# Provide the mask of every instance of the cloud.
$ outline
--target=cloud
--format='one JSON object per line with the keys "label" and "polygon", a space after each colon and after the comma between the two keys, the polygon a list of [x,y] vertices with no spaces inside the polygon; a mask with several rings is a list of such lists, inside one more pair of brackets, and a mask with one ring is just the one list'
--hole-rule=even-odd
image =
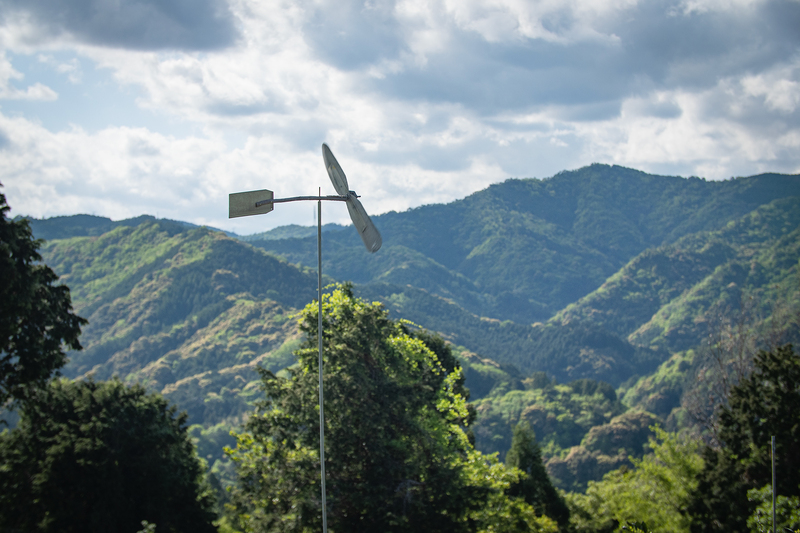
{"label": "cloud", "polygon": [[52,101],[58,99],[58,94],[50,88],[38,82],[28,86],[24,89],[19,89],[12,84],[12,80],[22,80],[24,77],[20,72],[16,71],[6,57],[4,51],[0,55],[0,100],[27,100]]}
{"label": "cloud", "polygon": [[795,64],[791,66],[753,76],[747,76],[741,80],[742,89],[747,96],[759,98],[763,96],[764,104],[769,110],[785,114],[793,114],[800,106],[800,72],[800,65]]}
{"label": "cloud", "polygon": [[[651,93],[667,90],[705,91],[724,78],[744,73],[754,77],[789,61],[800,42],[800,33],[789,31],[790,22],[800,17],[800,2],[744,1],[734,9],[722,10],[713,1],[688,3],[671,0],[649,2],[543,1],[502,0],[494,2],[397,0],[297,2],[265,5],[243,1],[231,5],[232,16],[239,21],[242,37],[234,48],[203,54],[161,54],[95,49],[86,52],[101,66],[113,70],[121,83],[144,88],[140,105],[200,122],[234,123],[254,134],[260,125],[316,120],[323,114],[347,113],[346,108],[369,107],[370,115],[385,115],[375,107],[400,109],[424,103],[468,110],[487,120],[510,111],[523,114],[559,107],[561,120],[592,121],[614,119],[626,98],[648,98]],[[374,121],[373,116],[360,116],[359,121]]]}
{"label": "cloud", "polygon": [[[592,141],[588,144],[593,159],[667,173],[682,167],[691,171],[676,172],[718,179],[733,176],[772,172],[798,173],[800,164],[796,155],[800,145],[800,138],[797,117],[771,112],[761,95],[748,94],[746,85],[734,79],[719,80],[716,86],[702,92],[678,90],[659,93],[648,99],[633,98],[624,102],[621,115],[618,119],[578,128],[579,135]],[[662,115],[650,111],[665,106],[680,110]]]}
{"label": "cloud", "polygon": [[223,48],[232,45],[237,37],[236,25],[226,3],[221,0],[41,0],[33,2],[26,0],[1,0],[0,11],[4,12],[6,20],[26,20],[29,30],[23,39],[29,43],[45,43],[64,38],[90,45],[142,50],[172,49],[187,50],[207,50]]}
{"label": "cloud", "polygon": [[79,84],[82,80],[82,75],[81,64],[77,58],[72,58],[68,61],[64,62],[60,62],[53,56],[46,54],[38,54],[38,62],[54,67],[55,71],[61,74],[66,74],[71,84]]}
{"label": "cloud", "polygon": [[[183,132],[129,127],[124,122],[87,133],[79,122],[61,132],[49,131],[36,121],[34,102],[4,101],[0,125],[10,141],[0,155],[0,175],[19,204],[35,216],[91,210],[116,217],[148,213],[243,230],[291,222],[310,223],[310,209],[288,206],[263,220],[229,222],[225,217],[225,197],[233,191],[271,187],[281,196],[313,194],[328,179],[321,173],[319,147],[324,140],[333,148],[357,191],[368,193],[367,209],[373,213],[453,200],[508,177],[546,176],[595,162],[614,163],[651,172],[722,178],[766,171],[799,172],[800,164],[800,2],[768,0],[536,0],[366,0],[269,2],[233,0],[228,5],[202,1],[197,16],[182,3],[121,2],[117,12],[109,2],[68,2],[48,11],[15,0],[0,35],[9,50],[39,58],[80,85],[72,88],[61,77],[35,78],[35,69],[23,69],[28,86],[8,61],[0,62],[0,81],[7,92],[73,95],[73,102],[92,102],[92,91],[124,92],[128,116],[140,114],[179,124]],[[112,38],[95,27],[105,16],[120,35]],[[345,222],[348,215],[331,210],[327,220]],[[65,200],[59,204],[47,203],[54,193]]]}
{"label": "cloud", "polygon": [[[323,166],[319,144],[312,150],[296,152],[278,136],[251,137],[241,148],[230,148],[221,138],[177,138],[165,136],[140,128],[111,128],[92,134],[76,128],[67,132],[53,133],[22,118],[11,118],[0,115],[0,128],[11,141],[0,152],[0,181],[5,185],[7,198],[17,213],[39,217],[78,213],[89,213],[120,219],[145,213],[220,227],[236,227],[246,233],[290,223],[310,223],[311,208],[304,210],[302,205],[282,206],[267,218],[230,222],[227,218],[227,195],[232,192],[268,188],[281,197],[315,194],[319,186],[324,194],[333,193]],[[402,210],[425,203],[448,201],[454,197],[453,183],[459,182],[459,191],[480,189],[504,177],[503,170],[479,157],[470,158],[463,169],[440,171],[419,168],[412,163],[392,165],[359,161],[344,144],[334,150],[348,175],[351,186],[363,195],[366,208],[374,214],[391,210]],[[346,210],[328,208],[325,215],[327,221],[345,223],[349,221]]]}

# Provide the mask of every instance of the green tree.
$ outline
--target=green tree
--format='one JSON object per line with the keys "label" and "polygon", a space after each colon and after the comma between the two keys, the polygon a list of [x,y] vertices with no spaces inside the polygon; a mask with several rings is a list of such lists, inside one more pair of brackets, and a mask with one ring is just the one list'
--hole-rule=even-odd
{"label": "green tree", "polygon": [[514,491],[514,487],[519,485],[525,477],[524,473],[516,468],[507,468],[497,460],[497,453],[486,456],[474,449],[468,451],[466,460],[461,462],[466,474],[466,481],[474,490],[479,489],[484,494],[482,503],[467,514],[469,529],[481,533],[555,533],[559,530],[556,522],[549,517],[540,515],[534,507],[530,505],[521,497],[511,495]]}
{"label": "green tree", "polygon": [[569,511],[565,503],[551,482],[542,460],[541,452],[533,431],[527,422],[520,422],[514,429],[511,446],[506,456],[505,462],[506,466],[521,470],[523,474],[517,483],[512,484],[508,493],[512,496],[520,496],[540,513],[552,518],[563,528],[567,528],[569,521]]}
{"label": "green tree", "polygon": [[0,531],[108,532],[112,531],[133,533],[141,529],[143,520],[165,532],[213,532],[213,501],[202,481],[203,468],[187,433],[185,413],[179,414],[158,394],[148,393],[140,386],[128,387],[117,380],[106,382],[83,381],[73,382],[63,379],[54,381],[23,405],[19,427],[0,435]]}
{"label": "green tree", "polygon": [[[470,419],[460,366],[442,341],[425,333],[416,338],[402,322],[391,321],[381,305],[354,298],[349,286],[343,286],[323,298],[326,484],[328,500],[328,523],[331,531],[503,531],[554,530],[553,522],[537,517],[534,509],[519,498],[508,498],[507,491],[519,476],[519,471],[506,469],[494,456],[484,457],[471,446],[464,429]],[[249,419],[231,455],[238,467],[239,483],[233,494],[233,521],[246,531],[309,531],[321,528],[317,375],[317,305],[311,303],[301,314],[300,327],[307,337],[297,355],[298,363],[285,378],[260,369],[266,397]]]}
{"label": "green tree", "polygon": [[654,426],[656,437],[649,442],[653,452],[640,460],[631,457],[634,469],[624,467],[606,474],[601,482],[590,481],[586,494],[568,494],[574,530],[578,532],[609,532],[624,529],[631,530],[635,527],[655,533],[675,533],[688,532],[690,524],[685,512],[697,483],[696,478],[703,465],[699,452],[700,445],[698,441],[682,439]]}
{"label": "green tree", "polygon": [[[772,488],[770,484],[759,489],[752,489],[748,491],[748,500],[758,505],[747,521],[748,528],[753,533],[766,533],[772,531]],[[796,496],[788,497],[779,495],[776,499],[775,513],[777,530],[782,532],[787,531],[795,532],[800,530],[800,497]]]}
{"label": "green tree", "polygon": [[68,286],[55,285],[58,277],[48,266],[39,263],[42,259],[38,251],[42,241],[33,239],[28,220],[9,220],[6,215],[10,209],[4,195],[0,194],[0,289],[0,409],[10,401],[20,401],[28,397],[32,388],[42,387],[54,372],[66,363],[65,345],[75,350],[81,349],[78,339],[81,326],[87,322],[73,313]]}
{"label": "green tree", "polygon": [[789,344],[768,352],[763,350],[756,356],[754,372],[729,391],[728,406],[721,408],[719,418],[719,438],[722,445],[720,449],[706,448],[704,452],[705,466],[700,475],[690,510],[693,518],[692,531],[701,532],[726,531],[746,531],[748,518],[756,511],[757,502],[748,500],[748,490],[758,489],[771,482],[771,435],[776,437],[777,494],[785,497],[800,496],[800,454],[797,450],[797,444],[800,440],[800,357]]}

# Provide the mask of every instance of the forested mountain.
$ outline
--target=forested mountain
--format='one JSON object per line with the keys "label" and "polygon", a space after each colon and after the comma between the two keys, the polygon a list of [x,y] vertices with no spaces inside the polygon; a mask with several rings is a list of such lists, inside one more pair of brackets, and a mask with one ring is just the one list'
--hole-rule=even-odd
{"label": "forested mountain", "polygon": [[[673,428],[690,422],[680,401],[695,389],[695,374],[704,363],[704,339],[746,303],[753,322],[747,328],[768,327],[786,339],[797,338],[800,225],[800,176],[768,174],[719,182],[650,175],[626,168],[595,165],[547,179],[509,180],[449,204],[428,206],[374,217],[385,244],[377,254],[367,255],[353,228],[327,225],[323,246],[323,268],[327,281],[352,281],[357,296],[383,302],[394,316],[442,334],[459,352],[480,415],[474,432],[479,449],[506,453],[514,424],[526,419],[540,439],[551,476],[565,488],[576,488],[627,461],[625,452],[640,456],[653,417],[636,409],[648,409]],[[293,363],[292,352],[300,343],[295,314],[316,297],[315,238],[311,228],[286,227],[239,239],[212,229],[147,217],[118,222],[81,215],[31,221],[35,236],[48,238],[41,255],[70,288],[77,313],[90,320],[80,339],[86,350],[73,353],[64,373],[71,377],[92,373],[100,380],[116,375],[159,391],[188,411],[192,422],[203,425],[202,454],[215,458],[228,431],[258,394],[254,364],[277,371]]]}
{"label": "forested mountain", "polygon": [[[401,213],[392,212],[373,218],[385,241],[380,254],[367,255],[353,231],[332,231],[326,234],[323,270],[334,278],[351,280],[359,284],[382,282],[413,286],[450,299],[476,315],[524,323],[542,321],[594,290],[638,254],[701,231],[716,230],[775,199],[800,195],[800,179],[796,176],[769,174],[720,182],[651,175],[621,167],[595,164],[576,171],[561,173],[549,179],[512,179],[448,204],[424,206]],[[249,241],[253,244],[279,254],[296,264],[316,265],[314,237]]]}
{"label": "forested mountain", "polygon": [[[218,232],[203,228],[187,228],[172,222],[147,220],[135,226],[123,224],[97,237],[78,237],[47,242],[42,255],[71,289],[74,306],[89,322],[81,338],[85,350],[71,353],[71,359],[64,371],[70,377],[92,373],[98,380],[117,375],[130,381],[140,381],[174,399],[197,421],[216,422],[235,414],[245,406],[235,398],[242,386],[255,379],[251,367],[256,363],[277,371],[291,364],[291,352],[299,339],[293,313],[315,297],[316,276]],[[231,397],[222,402],[219,395]]]}
{"label": "forested mountain", "polygon": [[730,222],[722,230],[692,234],[671,244],[649,250],[639,255],[592,293],[566,308],[555,317],[553,322],[590,321],[627,338],[636,345],[657,345],[674,352],[694,347],[705,334],[709,319],[708,310],[723,311],[731,307],[737,307],[745,296],[757,297],[757,306],[766,313],[792,289],[796,281],[800,242],[800,201],[794,197],[774,201]]}

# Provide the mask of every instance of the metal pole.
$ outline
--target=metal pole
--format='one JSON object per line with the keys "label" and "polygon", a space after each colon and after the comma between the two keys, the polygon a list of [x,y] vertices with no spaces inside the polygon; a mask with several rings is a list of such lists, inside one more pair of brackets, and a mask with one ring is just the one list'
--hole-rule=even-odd
{"label": "metal pole", "polygon": [[776,483],[775,460],[775,436],[771,436],[771,441],[772,470],[772,513],[773,533],[776,533]]}
{"label": "metal pole", "polygon": [[326,480],[325,467],[324,442],[324,410],[323,387],[323,339],[322,300],[322,284],[321,233],[321,215],[322,207],[321,188],[318,203],[318,214],[317,218],[318,222],[318,285],[318,342],[319,354],[318,358],[319,380],[319,397],[320,439],[321,488],[322,502],[323,533],[327,533],[326,493],[325,478]]}

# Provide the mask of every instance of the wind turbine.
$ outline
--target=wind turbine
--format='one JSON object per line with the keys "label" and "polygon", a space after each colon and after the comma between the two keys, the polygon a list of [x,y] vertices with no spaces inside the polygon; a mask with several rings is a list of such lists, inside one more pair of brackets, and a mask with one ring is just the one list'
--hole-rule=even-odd
{"label": "wind turbine", "polygon": [[274,204],[298,201],[318,201],[317,229],[318,275],[318,346],[320,437],[320,454],[323,531],[327,533],[327,521],[325,475],[324,434],[323,358],[322,313],[322,270],[321,247],[322,234],[321,229],[322,201],[345,201],[351,219],[369,253],[378,252],[382,244],[381,235],[369,217],[354,191],[349,190],[348,183],[344,172],[327,144],[322,143],[323,160],[329,177],[338,196],[321,196],[321,190],[318,196],[305,196],[275,199],[272,191],[264,189],[260,190],[229,194],[229,218],[233,218],[267,213],[273,210]]}

